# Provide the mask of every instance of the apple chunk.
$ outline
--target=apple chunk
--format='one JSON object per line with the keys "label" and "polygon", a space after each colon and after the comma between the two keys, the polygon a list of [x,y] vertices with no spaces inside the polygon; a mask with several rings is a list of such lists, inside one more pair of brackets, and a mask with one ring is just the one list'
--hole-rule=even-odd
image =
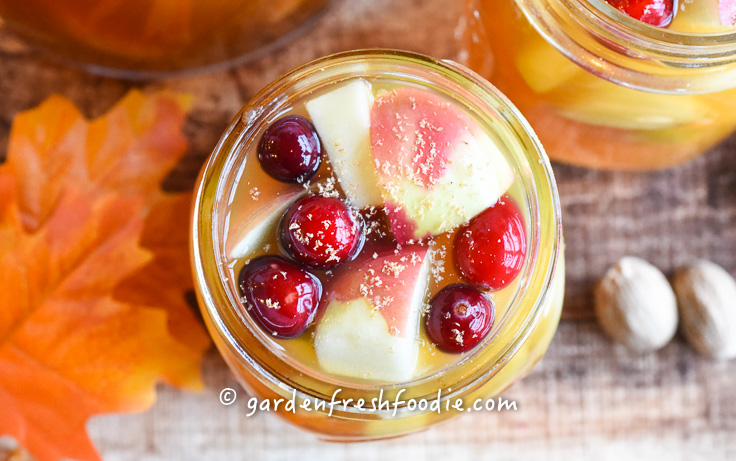
{"label": "apple chunk", "polygon": [[440,234],[458,227],[497,202],[514,181],[514,174],[496,144],[480,126],[451,101],[424,90],[410,87],[402,87],[378,97],[374,103],[371,118],[371,141],[374,160],[384,204],[395,238],[402,244],[433,235]]}
{"label": "apple chunk", "polygon": [[314,340],[315,351],[320,365],[328,372],[344,376],[396,383],[412,379],[417,364],[419,324],[428,283],[432,252],[426,247],[415,245],[398,250],[388,249],[364,252],[361,258],[349,264],[328,284],[323,300],[325,311],[318,323]]}
{"label": "apple chunk", "polygon": [[242,227],[238,229],[237,234],[234,238],[228,239],[227,252],[231,259],[237,259],[246,257],[252,253],[265,242],[268,232],[276,227],[281,218],[295,201],[306,194],[303,190],[299,191],[285,192],[279,195],[262,207],[254,210],[248,220],[244,222]]}
{"label": "apple chunk", "polygon": [[736,0],[720,0],[719,5],[720,21],[722,25],[731,27],[736,26]]}
{"label": "apple chunk", "polygon": [[309,114],[327,153],[330,163],[349,202],[357,208],[381,205],[382,201],[372,160],[370,141],[370,112],[373,99],[370,84],[362,79],[357,79],[307,102],[306,106]]}

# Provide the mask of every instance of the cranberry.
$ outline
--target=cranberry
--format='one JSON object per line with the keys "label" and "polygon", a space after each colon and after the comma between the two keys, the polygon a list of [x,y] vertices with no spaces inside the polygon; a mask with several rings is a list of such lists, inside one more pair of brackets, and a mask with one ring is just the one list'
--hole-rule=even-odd
{"label": "cranberry", "polygon": [[527,250],[527,243],[524,222],[518,205],[509,196],[502,196],[495,205],[485,210],[473,219],[465,226],[459,229],[454,241],[454,257],[457,268],[466,280],[481,287],[496,290],[503,288],[516,278],[522,268]]}
{"label": "cranberry", "polygon": [[312,274],[280,256],[263,256],[250,261],[244,266],[240,274],[239,285],[245,304],[258,322],[268,333],[281,338],[292,338],[300,335],[314,319],[322,293],[322,286],[320,280]]}
{"label": "cranberry", "polygon": [[281,221],[280,230],[281,241],[286,252],[296,260],[310,267],[323,268],[330,268],[352,259],[358,254],[364,242],[363,222],[359,215],[352,212],[345,202],[337,198],[318,195],[312,195],[304,198],[294,203]]}
{"label": "cranberry", "polygon": [[311,122],[302,116],[287,116],[278,120],[268,127],[262,136],[257,148],[258,158],[264,170],[275,179],[286,182],[303,182],[311,178],[318,171],[321,161],[322,147],[316,132]]}
{"label": "cranberry", "polygon": [[657,27],[666,27],[670,25],[675,15],[674,0],[607,0],[609,4],[633,18]]}
{"label": "cranberry", "polygon": [[440,349],[446,352],[457,353],[468,351],[480,343],[489,333],[494,321],[494,307],[490,299],[476,288],[463,284],[453,284],[442,289],[430,302],[430,309],[427,320],[427,332],[429,337],[436,345]]}

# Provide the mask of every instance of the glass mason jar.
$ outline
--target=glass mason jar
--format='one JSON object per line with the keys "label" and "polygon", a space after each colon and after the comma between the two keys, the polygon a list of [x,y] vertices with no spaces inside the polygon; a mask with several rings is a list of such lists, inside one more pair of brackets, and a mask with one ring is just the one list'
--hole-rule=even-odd
{"label": "glass mason jar", "polygon": [[611,7],[603,0],[466,0],[466,13],[463,20],[465,58],[468,65],[489,79],[516,104],[535,129],[552,159],[589,167],[628,169],[652,169],[668,167],[704,153],[736,129],[736,31],[702,34],[653,27],[636,20]]}
{"label": "glass mason jar", "polygon": [[[544,354],[556,330],[561,311],[564,288],[564,268],[558,195],[549,161],[529,125],[503,95],[476,74],[455,63],[399,51],[370,50],[342,53],[311,62],[285,75],[260,92],[241,111],[226,131],[200,174],[193,207],[192,230],[193,269],[202,314],[214,342],[237,379],[250,394],[264,401],[296,399],[296,412],[289,411],[282,402],[277,413],[295,425],[332,441],[357,441],[391,437],[420,430],[460,412],[446,409],[448,403],[461,399],[468,406],[478,399],[497,395],[526,374]],[[232,211],[238,196],[238,186],[253,191],[262,177],[254,148],[265,128],[305,98],[357,78],[369,80],[377,84],[387,81],[433,89],[475,115],[484,128],[493,133],[516,177],[515,200],[521,205],[527,225],[528,253],[516,286],[507,297],[508,305],[504,312],[497,311],[497,321],[485,342],[447,366],[408,382],[384,383],[334,376],[290,352],[294,348],[312,348],[309,330],[297,339],[279,340],[264,332],[242,306],[229,248],[234,221],[255,221],[261,214],[253,209]],[[268,191],[276,187],[302,187],[272,183],[257,185],[261,195],[247,206],[268,206]],[[432,402],[439,398],[444,410],[440,412],[412,408],[409,400]],[[375,411],[360,410],[359,399],[369,402],[376,398],[393,404],[390,409],[379,404]],[[345,405],[328,405],[336,394],[337,399],[354,399]],[[311,411],[300,408],[304,401],[312,402]],[[393,407],[397,394],[404,403]],[[270,252],[278,251],[278,245],[269,245]],[[301,357],[311,357],[301,349]]]}
{"label": "glass mason jar", "polygon": [[235,60],[243,60],[268,46],[278,44],[299,28],[303,26],[326,6],[329,0],[123,0],[0,0],[0,16],[11,29],[60,57],[79,64],[95,73],[132,78],[164,76],[191,69],[230,64]]}

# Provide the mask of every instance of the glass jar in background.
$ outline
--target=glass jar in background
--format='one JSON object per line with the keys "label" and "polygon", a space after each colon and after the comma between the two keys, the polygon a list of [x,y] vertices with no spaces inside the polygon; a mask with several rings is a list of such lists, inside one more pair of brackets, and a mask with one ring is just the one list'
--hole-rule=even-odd
{"label": "glass jar in background", "polygon": [[652,27],[625,15],[601,0],[466,0],[466,10],[462,25],[464,53],[468,65],[489,79],[514,102],[534,128],[552,159],[588,167],[612,169],[654,169],[672,166],[706,152],[736,129],[736,29],[697,33]]}
{"label": "glass jar in background", "polygon": [[[254,396],[273,401],[280,399],[312,402],[311,411],[279,407],[278,414],[299,427],[331,441],[362,441],[396,436],[420,430],[460,413],[453,411],[411,410],[409,399],[435,401],[440,393],[441,405],[461,399],[469,406],[478,399],[496,396],[527,373],[544,354],[556,330],[561,312],[564,287],[564,261],[561,238],[560,207],[551,166],[531,128],[506,98],[476,74],[459,65],[405,52],[374,50],[338,54],[309,63],[285,75],[260,92],[242,109],[221,139],[201,173],[196,190],[192,222],[193,269],[201,311],[214,342],[239,382]],[[401,86],[426,89],[452,101],[478,121],[480,127],[492,136],[513,171],[514,183],[507,193],[520,205],[526,224],[529,249],[524,267],[513,287],[494,293],[498,318],[486,340],[465,355],[421,352],[428,342],[422,325],[418,373],[406,382],[384,382],[337,375],[322,367],[314,351],[315,326],[295,339],[278,339],[263,331],[243,307],[238,286],[238,269],[261,255],[283,252],[277,241],[252,239],[253,233],[277,234],[271,218],[260,220],[265,215],[279,217],[284,213],[273,205],[304,189],[301,185],[280,183],[263,173],[254,152],[263,132],[273,121],[291,113],[309,117],[303,106],[317,95],[357,82],[371,82],[379,95]],[[378,398],[393,403],[398,395],[403,402],[394,416],[392,407],[367,412],[355,406],[359,399],[370,402]],[[330,402],[337,393],[337,399],[353,399],[345,406],[315,408]],[[441,288],[436,279],[429,283],[425,300]],[[445,272],[443,284],[452,283],[454,274]],[[342,118],[349,108],[341,107],[334,115]],[[325,183],[319,172],[311,185]],[[451,266],[452,251],[441,257]],[[251,248],[244,253],[238,236]],[[333,277],[329,270],[318,277]],[[330,167],[319,170],[331,176]],[[231,256],[239,251],[240,259]]]}
{"label": "glass jar in background", "polygon": [[227,64],[246,59],[265,47],[277,45],[306,24],[328,5],[329,0],[68,0],[61,1],[43,0],[0,0],[0,16],[9,28],[61,58],[84,66],[87,70],[105,75],[135,78],[166,76],[188,70]]}

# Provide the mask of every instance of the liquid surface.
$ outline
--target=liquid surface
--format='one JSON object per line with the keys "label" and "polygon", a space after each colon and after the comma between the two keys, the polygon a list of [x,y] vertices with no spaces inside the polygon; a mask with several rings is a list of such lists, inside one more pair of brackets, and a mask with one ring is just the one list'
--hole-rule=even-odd
{"label": "liquid surface", "polygon": [[[490,176],[509,167],[498,136],[490,129],[481,128],[472,115],[442,94],[401,81],[383,78],[370,80],[354,79],[329,88],[291,106],[278,117],[299,115],[313,122],[324,146],[322,163],[316,175],[303,184],[279,182],[267,174],[259,163],[255,151],[260,132],[245,150],[227,214],[224,252],[231,282],[237,282],[241,270],[251,259],[264,255],[288,256],[278,239],[281,218],[294,202],[311,193],[344,199],[365,221],[365,244],[355,260],[329,269],[309,268],[321,281],[325,290],[316,321],[301,335],[294,339],[264,338],[305,372],[338,382],[406,382],[427,376],[463,360],[470,352],[452,354],[440,351],[427,336],[425,325],[429,300],[443,288],[454,283],[465,283],[453,260],[453,243],[459,227],[488,206],[461,194],[481,185],[489,207],[504,193],[518,204],[528,230],[529,210],[519,182],[512,175],[505,180]],[[405,163],[414,161],[401,153],[402,139],[413,134],[402,133],[402,126],[410,126],[412,115],[426,102],[421,95],[429,95],[430,104],[451,104],[459,114],[454,122],[434,127],[434,138],[415,142],[437,143],[437,152],[449,152],[450,158],[440,172],[422,171],[407,184]],[[500,290],[485,292],[494,304],[496,321],[487,339],[491,342],[514,332],[503,332],[497,327],[519,291],[521,276]],[[368,163],[357,155],[335,162],[341,152],[361,152],[367,141],[360,122],[373,115],[374,129],[379,120],[392,135],[377,140],[373,133]],[[375,117],[376,101],[385,101],[396,92],[412,91],[406,111],[381,121]],[[327,97],[312,105],[320,96],[335,91],[345,91],[337,99],[346,106],[334,108]],[[428,109],[416,121],[418,127],[431,122],[442,110]],[[352,134],[335,137],[335,119],[343,126],[353,126]],[[341,346],[353,352],[348,364],[335,349]],[[469,138],[451,139],[452,123],[460,123],[458,132]],[[433,212],[444,206],[455,208],[442,213],[442,219],[432,220]],[[457,179],[470,182],[457,190],[452,188]],[[396,136],[396,149],[382,149]],[[452,203],[454,196],[466,201],[461,208]],[[415,186],[423,180],[431,182],[432,189]],[[419,224],[404,228],[402,218]],[[476,163],[463,164],[463,160],[480,156]],[[373,191],[370,181],[378,181],[382,187]],[[247,307],[240,314],[249,315]]]}
{"label": "liquid surface", "polygon": [[60,0],[0,0],[0,15],[11,28],[63,57],[82,63],[118,69],[169,72],[210,65],[243,56],[283,36],[310,18],[326,5],[327,0],[220,0],[213,2],[206,0]]}
{"label": "liquid surface", "polygon": [[719,4],[719,0],[684,0],[680,1],[673,21],[669,28],[676,31],[695,33],[713,33],[736,32],[736,26],[732,22],[736,22],[736,18],[730,23],[723,23],[721,19]]}

